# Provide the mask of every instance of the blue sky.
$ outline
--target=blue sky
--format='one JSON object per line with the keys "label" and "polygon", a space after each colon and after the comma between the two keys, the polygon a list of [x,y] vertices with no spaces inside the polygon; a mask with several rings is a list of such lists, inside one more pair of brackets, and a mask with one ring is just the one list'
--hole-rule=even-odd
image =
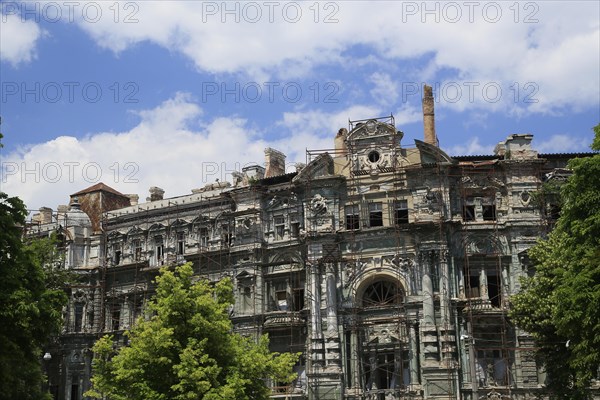
{"label": "blue sky", "polygon": [[143,201],[150,186],[164,187],[167,196],[183,195],[216,179],[230,180],[230,172],[252,163],[262,163],[266,146],[285,151],[290,171],[305,158],[305,149],[332,148],[334,134],[351,120],[394,114],[397,128],[406,133],[401,145],[411,147],[422,135],[421,92],[424,81],[435,87],[436,127],[441,147],[451,154],[486,154],[510,133],[533,133],[535,147],[541,152],[586,152],[593,136],[591,128],[600,122],[600,11],[598,2],[539,1],[535,2],[421,2],[313,1],[285,2],[138,1],[2,2],[0,28],[0,110],[3,138],[0,190],[22,197],[31,209],[67,203],[69,194],[101,181],[125,193],[138,193]]}

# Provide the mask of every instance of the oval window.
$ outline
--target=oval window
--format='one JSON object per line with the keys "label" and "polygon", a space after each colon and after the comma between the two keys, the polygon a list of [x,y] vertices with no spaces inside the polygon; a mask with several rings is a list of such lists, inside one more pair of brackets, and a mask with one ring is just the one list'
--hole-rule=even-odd
{"label": "oval window", "polygon": [[380,159],[380,154],[376,151],[372,151],[368,154],[368,158],[371,163],[377,163]]}

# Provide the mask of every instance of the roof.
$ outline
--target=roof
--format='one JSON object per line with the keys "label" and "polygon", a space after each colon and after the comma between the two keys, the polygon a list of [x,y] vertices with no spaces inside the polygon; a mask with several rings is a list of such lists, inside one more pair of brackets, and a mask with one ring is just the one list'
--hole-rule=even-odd
{"label": "roof", "polygon": [[264,178],[258,181],[261,184],[267,185],[287,182],[291,182],[292,178],[293,178],[299,173],[295,172],[291,172],[266,178]]}
{"label": "roof", "polygon": [[99,191],[103,191],[122,196],[126,197],[125,195],[116,190],[101,182],[94,185],[73,194],[70,196],[76,196]]}

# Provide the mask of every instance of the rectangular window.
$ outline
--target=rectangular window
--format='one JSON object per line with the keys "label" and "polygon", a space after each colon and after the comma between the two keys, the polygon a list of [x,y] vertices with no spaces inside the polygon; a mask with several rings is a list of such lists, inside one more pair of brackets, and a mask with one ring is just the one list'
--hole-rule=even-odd
{"label": "rectangular window", "polygon": [[75,303],[74,308],[74,332],[81,332],[82,328],[83,313],[84,305],[81,303]]}
{"label": "rectangular window", "polygon": [[299,222],[291,222],[290,227],[290,233],[293,238],[297,238],[299,237],[300,229]]}
{"label": "rectangular window", "polygon": [[294,302],[293,307],[293,311],[299,311],[303,309],[304,307],[304,289],[300,288],[295,288],[297,289],[293,289],[293,300]]}
{"label": "rectangular window", "polygon": [[284,238],[285,219],[284,216],[275,216],[274,218],[275,236],[276,240],[280,240]]}
{"label": "rectangular window", "polygon": [[465,275],[466,286],[465,291],[466,289],[466,297],[469,298],[476,298],[480,297],[480,293],[479,286],[480,283],[479,276],[471,276]]}
{"label": "rectangular window", "polygon": [[79,400],[79,386],[76,384],[72,384],[71,387],[71,394],[70,399],[73,400]]}
{"label": "rectangular window", "polygon": [[163,260],[164,256],[164,245],[162,236],[158,235],[160,236],[156,236],[154,240],[155,244],[155,252],[156,260],[158,261]]}
{"label": "rectangular window", "polygon": [[233,236],[229,229],[230,228],[228,224],[223,224],[222,227],[222,247],[228,247],[232,244]]}
{"label": "rectangular window", "polygon": [[208,248],[209,240],[209,233],[208,228],[204,227],[201,227],[199,231],[199,239],[200,247],[203,248]]}
{"label": "rectangular window", "polygon": [[359,229],[360,214],[359,213],[359,205],[346,205],[345,208],[345,214],[346,230],[354,230]]}
{"label": "rectangular window", "polygon": [[375,203],[369,203],[368,207],[369,211],[369,226],[372,227],[376,227],[383,226],[382,202],[377,202]]}
{"label": "rectangular window", "polygon": [[120,324],[120,308],[119,306],[115,306],[112,310],[111,315],[111,327],[113,331],[115,331],[119,330]]}
{"label": "rectangular window", "polygon": [[142,258],[142,247],[141,240],[139,239],[137,239],[133,241],[134,255],[134,260],[136,261],[140,261]]}
{"label": "rectangular window", "polygon": [[113,261],[114,265],[119,265],[121,261],[121,245],[119,244],[114,244],[113,247]]}
{"label": "rectangular window", "polygon": [[407,200],[397,200],[394,205],[394,219],[395,225],[405,224],[409,222],[409,217],[408,204]]}
{"label": "rectangular window", "polygon": [[463,210],[463,220],[466,221],[474,221],[475,219],[475,206],[473,205],[464,205]]}
{"label": "rectangular window", "polygon": [[242,299],[242,307],[244,311],[251,311],[252,309],[252,288],[249,286],[243,286],[242,291],[241,289]]}
{"label": "rectangular window", "polygon": [[287,311],[288,309],[287,292],[285,291],[277,291],[276,293],[277,305],[277,309],[281,311]]}
{"label": "rectangular window", "polygon": [[178,232],[177,235],[177,254],[179,255],[183,255],[185,252],[185,233],[183,232]]}
{"label": "rectangular window", "polygon": [[496,220],[496,209],[495,205],[483,205],[482,208],[482,212],[483,220],[486,221],[492,221]]}

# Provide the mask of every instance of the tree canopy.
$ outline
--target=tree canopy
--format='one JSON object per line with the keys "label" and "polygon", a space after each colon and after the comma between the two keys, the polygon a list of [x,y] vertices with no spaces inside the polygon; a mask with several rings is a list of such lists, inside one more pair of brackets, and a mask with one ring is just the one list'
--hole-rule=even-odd
{"label": "tree canopy", "polygon": [[[592,379],[596,377],[600,366],[600,153],[591,157],[577,158],[570,161],[569,166],[573,173],[560,190],[562,209],[555,228],[546,239],[539,241],[528,253],[535,267],[535,275],[523,281],[523,291],[512,298],[511,316],[516,324],[532,334],[536,341],[538,356],[543,360],[550,379],[548,386],[551,394],[558,398],[585,399],[590,397],[588,389]],[[600,152],[600,124],[594,128],[595,136],[592,149]]]}
{"label": "tree canopy", "polygon": [[222,400],[265,399],[269,397],[270,391],[266,383],[267,379],[279,382],[291,382],[296,376],[291,370],[298,359],[298,354],[284,353],[271,353],[268,348],[268,338],[264,335],[257,341],[234,333],[228,310],[233,301],[233,287],[230,279],[224,279],[213,286],[206,280],[195,281],[190,263],[171,270],[163,266],[157,279],[156,295],[150,303],[147,311],[149,319],[139,318],[132,330],[126,333],[129,342],[127,346],[115,350],[112,336],[103,336],[94,347],[93,376],[93,389],[86,394],[98,399],[106,396],[115,400],[138,400],[189,399]]}
{"label": "tree canopy", "polygon": [[67,298],[62,286],[57,280],[52,288],[46,284],[47,276],[42,259],[36,251],[37,245],[27,246],[23,240],[23,230],[27,213],[23,203],[18,197],[10,197],[0,191],[0,398],[9,399],[36,399],[45,398],[42,389],[43,375],[41,369],[41,360],[44,346],[52,336],[58,333],[62,322],[61,308],[66,304]]}

